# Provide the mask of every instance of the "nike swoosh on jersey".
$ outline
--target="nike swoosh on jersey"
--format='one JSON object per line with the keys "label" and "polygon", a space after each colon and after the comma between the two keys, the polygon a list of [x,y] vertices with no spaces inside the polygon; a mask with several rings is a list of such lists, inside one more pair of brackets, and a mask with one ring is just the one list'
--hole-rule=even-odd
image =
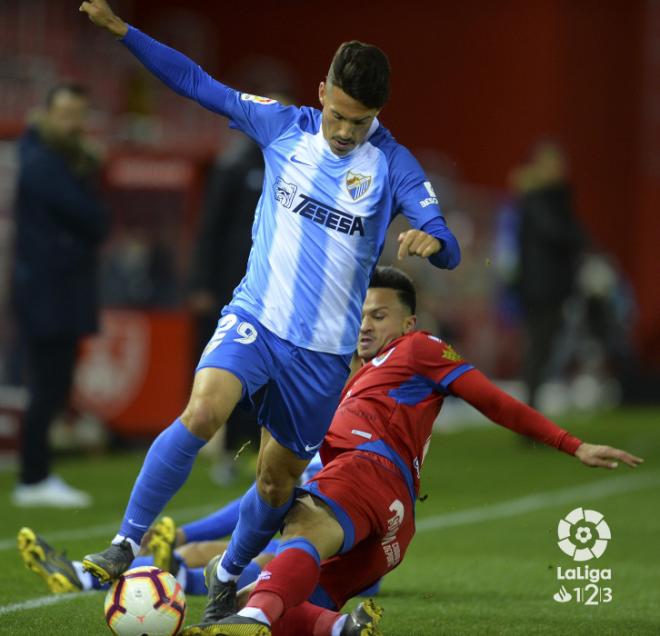
{"label": "nike swoosh on jersey", "polygon": [[322,439],[321,442],[316,445],[311,446],[305,445],[304,447],[306,452],[310,452],[314,450],[317,450],[322,445],[323,441]]}
{"label": "nike swoosh on jersey", "polygon": [[376,358],[375,358],[371,361],[372,365],[376,366],[380,366],[381,365],[386,361],[396,348],[397,347],[394,347],[385,354]]}
{"label": "nike swoosh on jersey", "polygon": [[290,160],[294,163],[302,164],[303,165],[310,166],[313,164],[299,160],[295,154],[290,157]]}

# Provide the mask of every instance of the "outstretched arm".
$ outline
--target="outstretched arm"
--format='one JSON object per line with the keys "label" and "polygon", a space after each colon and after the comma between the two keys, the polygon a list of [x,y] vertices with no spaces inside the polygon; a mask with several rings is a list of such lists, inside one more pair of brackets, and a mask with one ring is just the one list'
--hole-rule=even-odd
{"label": "outstretched arm", "polygon": [[86,13],[94,24],[109,31],[114,35],[122,39],[122,43],[132,52],[143,65],[171,89],[185,97],[192,99],[209,109],[226,116],[231,116],[226,103],[231,89],[214,79],[192,60],[178,51],[159,42],[124,22],[114,14],[105,0],[88,0],[81,5],[80,11]]}
{"label": "outstretched arm", "polygon": [[491,420],[521,434],[529,436],[543,443],[575,456],[584,464],[591,467],[616,468],[618,460],[632,467],[639,465],[644,460],[622,450],[605,446],[585,443],[558,426],[537,411],[502,391],[478,370],[472,369],[456,379],[450,386],[452,392],[476,408]]}
{"label": "outstretched arm", "polygon": [[89,0],[82,3],[80,11],[86,13],[94,24],[107,30],[118,38],[145,67],[170,88],[181,95],[190,98],[206,108],[230,119],[231,125],[243,131],[264,148],[295,121],[297,109],[282,106],[273,100],[240,93],[214,79],[192,60],[178,51],[161,43],[122,21],[113,12],[105,0]]}

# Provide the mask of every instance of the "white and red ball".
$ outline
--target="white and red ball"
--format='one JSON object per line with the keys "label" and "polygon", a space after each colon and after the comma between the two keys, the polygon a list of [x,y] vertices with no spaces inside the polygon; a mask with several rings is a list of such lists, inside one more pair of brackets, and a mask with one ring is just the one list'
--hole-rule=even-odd
{"label": "white and red ball", "polygon": [[186,603],[184,591],[178,581],[169,573],[152,566],[144,566],[129,570],[116,580],[107,593],[104,608],[106,621],[112,632],[118,636],[174,636],[181,629],[185,617]]}

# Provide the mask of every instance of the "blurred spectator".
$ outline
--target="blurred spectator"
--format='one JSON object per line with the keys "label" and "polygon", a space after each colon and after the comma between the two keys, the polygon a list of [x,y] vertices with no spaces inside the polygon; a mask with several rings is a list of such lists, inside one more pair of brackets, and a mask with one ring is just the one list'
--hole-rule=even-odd
{"label": "blurred spectator", "polygon": [[578,279],[579,297],[582,303],[587,333],[600,345],[615,376],[620,378],[627,374],[630,368],[635,365],[633,348],[631,341],[631,328],[635,321],[635,301],[631,287],[625,279],[614,261],[605,254],[590,253],[584,260],[580,269]]}
{"label": "blurred spectator", "polygon": [[251,245],[251,228],[254,218],[254,211],[261,193],[264,171],[264,164],[259,146],[243,136],[211,167],[207,182],[207,191],[196,240],[193,246],[190,286],[189,304],[197,319],[197,349],[200,354],[213,333],[222,307],[231,299],[233,291],[244,274]]}
{"label": "blurred spectator", "polygon": [[23,423],[20,477],[12,497],[14,504],[22,506],[82,507],[92,503],[89,495],[70,486],[51,472],[51,450],[48,439],[49,425],[67,402],[70,393],[79,339],[96,331],[98,310],[96,280],[97,248],[108,232],[108,215],[100,200],[97,185],[100,161],[87,145],[83,136],[88,109],[88,99],[85,89],[78,85],[68,84],[54,87],[48,95],[45,111],[28,128],[19,143],[19,170],[15,208],[16,239],[13,281],[13,299],[25,352],[29,399]]}
{"label": "blurred spectator", "polygon": [[585,235],[574,214],[570,187],[567,178],[566,160],[560,148],[552,143],[543,143],[536,148],[529,164],[518,169],[515,179],[519,200],[519,266],[517,279],[527,340],[525,360],[524,378],[528,393],[528,403],[536,407],[538,389],[548,376],[550,362],[563,322],[564,303],[574,291],[579,264],[585,243]]}
{"label": "blurred spectator", "polygon": [[637,374],[637,362],[631,342],[631,330],[635,320],[635,302],[632,290],[613,260],[604,254],[592,251],[585,255],[578,271],[575,291],[567,302],[566,322],[560,342],[553,357],[553,368],[564,370],[571,366],[578,375],[579,405],[589,407],[615,404],[621,396],[622,390]]}
{"label": "blurred spectator", "polygon": [[[189,305],[196,319],[197,349],[199,356],[213,334],[222,307],[230,301],[234,290],[244,275],[252,242],[251,231],[256,206],[262,191],[264,172],[264,165],[261,148],[246,136],[239,135],[211,168],[207,183],[207,192],[193,253],[191,268]],[[293,83],[289,69],[272,59],[262,58],[249,61],[237,70],[235,85],[241,90],[275,99],[287,105],[293,101]],[[218,482],[227,483],[233,479],[234,471],[231,457],[241,444],[249,440],[258,448],[260,434],[255,415],[235,408],[225,428],[224,449],[213,473]]]}
{"label": "blurred spectator", "polygon": [[519,207],[523,196],[530,188],[529,180],[532,173],[526,168],[516,168],[509,176],[509,185],[510,195],[498,207],[495,222],[494,244],[493,249],[495,270],[497,275],[496,280],[496,306],[498,319],[504,326],[518,326],[520,322],[520,297],[518,285],[518,276],[520,265],[520,247],[519,243],[520,223],[520,211]]}
{"label": "blurred spectator", "polygon": [[177,277],[175,252],[176,238],[171,236],[170,228],[164,219],[160,227],[141,227],[136,225],[114,230],[109,247],[104,250],[101,268],[100,296],[104,305],[137,308],[175,308],[180,300],[180,292]]}

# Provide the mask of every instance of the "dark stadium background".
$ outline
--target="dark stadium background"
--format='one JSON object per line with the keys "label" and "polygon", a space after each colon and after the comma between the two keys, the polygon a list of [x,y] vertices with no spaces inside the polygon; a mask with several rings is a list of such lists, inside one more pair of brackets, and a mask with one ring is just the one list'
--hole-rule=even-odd
{"label": "dark stadium background", "polygon": [[[418,263],[405,263],[421,287],[423,326],[449,337],[471,361],[496,377],[515,378],[521,369],[521,330],[496,324],[494,309],[497,280],[492,265],[495,216],[506,198],[510,171],[529,157],[530,149],[541,139],[557,140],[567,153],[576,211],[594,245],[614,259],[633,290],[637,309],[628,318],[639,368],[628,384],[639,384],[645,400],[660,363],[660,273],[656,246],[660,231],[660,124],[657,47],[660,36],[660,6],[651,0],[613,1],[579,0],[428,2],[262,2],[237,3],[164,0],[120,0],[113,5],[120,16],[191,56],[213,75],[241,87],[241,71],[253,60],[268,57],[288,65],[297,103],[317,105],[317,87],[339,42],[354,38],[376,43],[389,53],[393,69],[392,97],[381,119],[417,155],[429,171],[449,180],[448,192],[439,195],[464,249],[463,265],[455,273],[440,276]],[[139,400],[124,406],[129,412],[120,433],[148,419],[153,431],[184,401],[195,356],[185,298],[185,285],[206,175],[214,156],[232,140],[222,120],[176,95],[148,76],[110,37],[89,25],[73,2],[30,0],[0,5],[0,151],[0,247],[0,345],[6,369],[13,331],[8,311],[7,284],[11,250],[11,194],[13,142],[53,81],[69,78],[89,84],[94,104],[93,130],[107,153],[106,185],[115,220],[113,238],[106,244],[106,306],[135,313],[108,314],[105,333],[117,333],[117,324],[132,324],[132,337],[140,339],[141,314],[148,314],[152,346],[133,367],[142,369]],[[150,296],[130,299],[112,276],[130,240],[143,241],[158,256],[163,284],[155,283]],[[79,386],[83,405],[107,419],[118,420],[116,393],[100,391]],[[172,388],[165,397],[157,388],[165,383]],[[452,205],[468,215],[453,215]],[[391,259],[391,241],[383,258]]]}
{"label": "dark stadium background", "polygon": [[[269,57],[289,65],[297,103],[316,105],[318,85],[338,44],[353,37],[380,45],[389,55],[393,70],[392,98],[380,118],[399,140],[415,152],[429,172],[463,250],[463,262],[455,272],[438,272],[420,260],[403,262],[420,288],[421,325],[445,336],[470,361],[519,395],[523,340],[519,323],[501,318],[494,232],[498,213],[510,197],[510,175],[539,140],[554,139],[566,150],[577,212],[595,246],[611,257],[634,292],[635,309],[627,316],[635,363],[623,392],[594,394],[592,385],[566,385],[553,397],[565,406],[551,415],[581,438],[624,448],[647,459],[640,470],[592,471],[564,455],[523,443],[498,427],[475,426],[474,412],[448,399],[423,472],[423,491],[431,497],[418,507],[418,533],[403,566],[385,580],[381,597],[387,634],[658,634],[658,532],[660,357],[660,0],[632,0],[292,1],[117,0],[110,3],[122,18],[189,55],[215,76],[241,88],[240,77],[252,60]],[[186,282],[206,177],[216,155],[235,141],[222,119],[181,98],[148,76],[123,48],[79,14],[76,0],[0,0],[0,506],[0,634],[53,633],[53,624],[73,634],[106,634],[98,595],[51,600],[41,582],[23,567],[15,548],[16,531],[27,524],[74,557],[96,550],[114,531],[144,453],[144,442],[176,417],[187,397],[195,361],[193,324],[186,298]],[[8,301],[16,141],[50,86],[63,79],[87,83],[93,99],[92,134],[107,158],[103,184],[113,212],[113,233],[103,250],[104,334],[88,344],[80,364],[73,410],[57,427],[58,473],[94,494],[95,506],[81,511],[17,510],[9,502],[15,479],[17,437],[26,396],[17,376],[20,356]],[[606,516],[614,535],[603,564],[614,569],[615,603],[597,608],[554,604],[556,564],[567,565],[556,545],[557,522],[574,506],[595,507]],[[184,522],[242,493],[254,477],[254,456],[247,450],[237,462],[237,482],[222,489],[210,480],[210,454],[199,460],[189,483],[167,510]],[[152,255],[159,275],[136,291],[130,285],[146,272],[128,267],[137,248]],[[392,231],[382,259],[392,263],[397,226]],[[190,598],[191,618],[201,610],[203,599]]]}

